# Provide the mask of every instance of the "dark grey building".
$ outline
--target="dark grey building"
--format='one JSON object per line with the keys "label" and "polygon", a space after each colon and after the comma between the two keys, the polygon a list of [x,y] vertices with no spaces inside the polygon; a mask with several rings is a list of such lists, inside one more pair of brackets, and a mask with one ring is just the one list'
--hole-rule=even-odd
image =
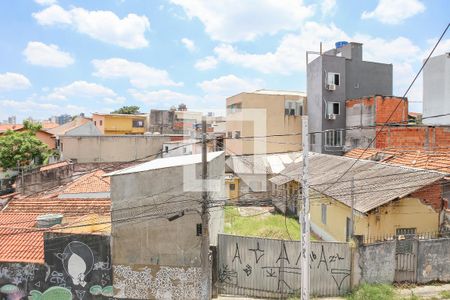
{"label": "dark grey building", "polygon": [[345,105],[347,99],[353,99],[371,95],[392,95],[392,64],[369,62],[363,60],[362,43],[337,43],[337,48],[325,52],[307,65],[307,93],[308,101],[309,133],[315,133],[310,135],[310,149],[315,152],[339,155],[343,155],[343,147],[345,143],[346,112]]}
{"label": "dark grey building", "polygon": [[151,132],[158,132],[162,134],[167,134],[174,133],[173,129],[175,113],[175,110],[165,110],[151,109],[150,114],[149,126],[148,131]]}

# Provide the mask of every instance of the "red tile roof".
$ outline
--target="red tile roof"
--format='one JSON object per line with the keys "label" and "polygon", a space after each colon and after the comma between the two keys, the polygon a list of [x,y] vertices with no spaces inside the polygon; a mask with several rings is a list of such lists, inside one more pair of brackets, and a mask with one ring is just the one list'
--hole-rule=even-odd
{"label": "red tile roof", "polygon": [[89,173],[82,176],[71,183],[63,190],[62,194],[90,193],[95,193],[110,192],[110,177],[102,177],[105,173],[102,169],[94,172]]}
{"label": "red tile roof", "polygon": [[450,174],[450,151],[436,151],[414,150],[392,149],[368,149],[364,153],[364,149],[353,149],[345,154],[346,157],[357,158],[363,153],[361,159],[375,160],[397,165],[400,165],[424,169],[439,171],[445,173]]}
{"label": "red tile roof", "polygon": [[39,263],[44,263],[44,252],[43,231],[35,231],[34,227],[36,220],[37,214],[27,214],[15,213],[11,214],[7,213],[0,213],[0,262],[16,262]]}
{"label": "red tile roof", "polygon": [[23,199],[17,199],[11,200],[3,210],[4,213],[18,213],[39,214],[60,213],[66,216],[80,216],[93,213],[98,214],[109,214],[111,207],[111,199],[69,199],[47,198],[25,198]]}
{"label": "red tile roof", "polygon": [[19,130],[23,128],[24,126],[21,124],[0,124],[0,132],[4,132],[8,130]]}
{"label": "red tile roof", "polygon": [[67,161],[63,161],[61,162],[55,163],[47,165],[44,166],[40,168],[40,171],[45,171],[60,167],[69,165],[69,162]]}

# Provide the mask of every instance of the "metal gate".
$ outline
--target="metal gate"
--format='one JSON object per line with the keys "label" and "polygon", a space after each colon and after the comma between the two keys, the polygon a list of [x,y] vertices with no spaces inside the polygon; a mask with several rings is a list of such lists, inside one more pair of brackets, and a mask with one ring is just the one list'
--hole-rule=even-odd
{"label": "metal gate", "polygon": [[394,280],[396,282],[410,282],[412,283],[416,281],[417,262],[417,258],[418,242],[416,239],[407,237],[404,239],[397,240],[396,251],[396,264]]}
{"label": "metal gate", "polygon": [[[300,264],[300,242],[260,238],[225,235],[221,234],[218,239],[217,283],[221,294],[236,295],[264,298],[288,298],[293,295],[298,296],[300,292],[301,269]],[[350,288],[351,251],[348,243],[330,242],[312,242],[311,249],[310,265],[311,283],[311,294],[318,296],[336,296],[346,294]]]}

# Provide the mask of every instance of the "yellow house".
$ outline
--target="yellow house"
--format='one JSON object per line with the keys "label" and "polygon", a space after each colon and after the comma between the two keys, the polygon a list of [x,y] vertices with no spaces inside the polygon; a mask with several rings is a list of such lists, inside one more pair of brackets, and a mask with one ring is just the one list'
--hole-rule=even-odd
{"label": "yellow house", "polygon": [[240,194],[239,191],[239,178],[235,176],[232,174],[227,174],[225,178],[225,182],[227,195],[227,198],[231,200],[232,201],[238,201],[239,199]]}
{"label": "yellow house", "polygon": [[140,114],[136,115],[132,114],[104,114],[94,113],[92,116],[95,125],[103,134],[108,135],[140,134],[144,134],[146,130],[146,126],[145,125],[148,117],[144,114]]}
{"label": "yellow house", "polygon": [[[315,154],[310,156],[309,166],[311,230],[324,240],[335,241],[349,241],[352,234],[360,236],[367,241],[381,240],[401,235],[410,234],[422,235],[439,231],[443,225],[440,216],[445,210],[445,203],[443,199],[443,182],[445,174],[437,172],[387,164],[371,161],[357,161],[354,166],[355,159],[322,154]],[[274,195],[287,195],[289,191],[298,187],[301,176],[302,162],[290,166],[278,176],[271,179]],[[353,209],[353,227],[352,224],[352,205]],[[342,173],[346,175],[341,178]]]}

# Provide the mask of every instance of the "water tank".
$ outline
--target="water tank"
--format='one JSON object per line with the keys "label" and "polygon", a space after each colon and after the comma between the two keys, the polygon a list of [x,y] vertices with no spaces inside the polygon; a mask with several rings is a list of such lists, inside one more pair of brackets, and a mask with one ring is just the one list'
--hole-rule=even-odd
{"label": "water tank", "polygon": [[48,228],[58,224],[61,224],[63,217],[63,215],[61,214],[44,214],[46,215],[41,215],[36,218],[38,228]]}
{"label": "water tank", "polygon": [[338,49],[348,44],[348,42],[346,41],[339,41],[335,43],[336,49]]}

